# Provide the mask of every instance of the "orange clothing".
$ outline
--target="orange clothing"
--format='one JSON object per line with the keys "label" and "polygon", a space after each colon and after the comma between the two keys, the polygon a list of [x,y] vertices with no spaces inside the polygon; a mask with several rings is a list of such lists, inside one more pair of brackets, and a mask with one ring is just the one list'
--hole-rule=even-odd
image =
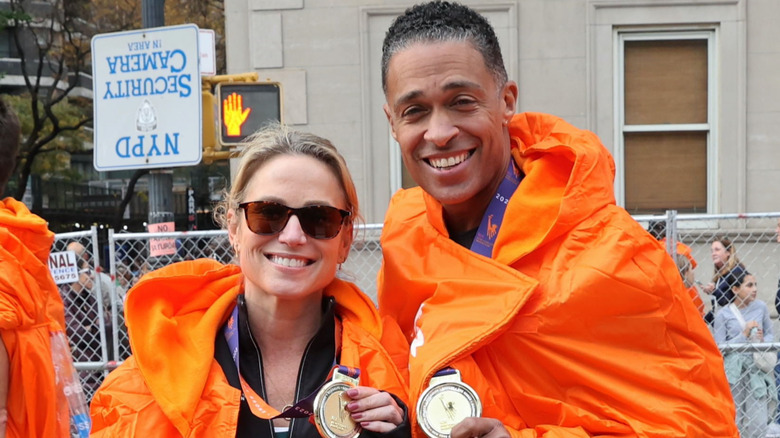
{"label": "orange clothing", "polygon": [[[706,314],[704,302],[703,301],[696,286],[692,285],[686,289],[688,294],[702,317]],[[690,269],[694,269],[697,267],[697,263],[692,254],[692,249],[687,245],[677,240],[676,245],[676,253],[687,258],[690,264]],[[659,240],[663,248],[666,248],[666,238]]]}
{"label": "orange clothing", "polygon": [[[391,201],[382,235],[383,265],[379,275],[379,313],[395,317],[411,342],[409,362],[412,407],[434,373],[449,365],[461,371],[464,380],[481,395],[484,417],[500,419],[513,437],[575,437],[596,436],[693,437],[737,436],[734,408],[719,349],[683,287],[675,265],[653,238],[621,208],[616,206],[612,187],[615,169],[613,160],[594,134],[578,129],[551,115],[525,113],[516,115],[509,126],[513,158],[526,175],[509,202],[490,259],[462,247],[448,237],[441,205],[419,188],[399,191]],[[412,430],[416,438],[424,437],[416,423]]]}
{"label": "orange clothing", "polygon": [[9,357],[9,385],[6,405],[8,410],[7,437],[69,437],[69,420],[67,407],[58,406],[57,399],[59,393],[56,384],[50,342],[50,332],[63,332],[65,326],[62,300],[48,269],[48,258],[54,235],[47,227],[46,221],[30,212],[25,205],[11,198],[0,200],[0,333]]}
{"label": "orange clothing", "polygon": [[705,310],[705,306],[703,300],[702,300],[698,290],[694,284],[686,289],[692,301],[702,317],[706,314]]}
{"label": "orange clothing", "polygon": [[[92,437],[235,437],[241,392],[229,384],[220,366],[214,358],[214,341],[233,308],[243,280],[240,268],[234,265],[224,265],[208,258],[171,265],[148,274],[129,293],[125,304],[126,318],[133,355],[108,376],[91,402]],[[361,384],[388,391],[406,400],[406,379],[398,367],[405,372],[407,343],[391,320],[384,324],[370,299],[352,284],[336,279],[326,288],[325,295],[336,298],[336,315],[342,319],[342,336],[341,365],[361,368]]]}
{"label": "orange clothing", "polygon": [[[686,289],[690,297],[702,317],[706,314],[704,302],[703,301],[696,286],[692,285]],[[690,264],[690,270],[697,268],[697,263],[692,254],[692,249],[687,245],[677,240],[676,245],[676,253],[687,258]],[[659,241],[665,249],[666,247],[666,238],[664,238]]]}
{"label": "orange clothing", "polygon": [[691,265],[691,269],[695,269],[697,267],[697,263],[695,259],[692,254],[692,249],[687,245],[679,241],[676,244],[676,248],[677,254],[683,255],[688,259]]}
{"label": "orange clothing", "polygon": [[[691,269],[695,269],[697,267],[697,263],[695,259],[692,254],[692,249],[687,245],[677,240],[676,245],[676,253],[683,256],[687,258],[691,265]],[[667,244],[667,239],[665,237],[659,240],[659,241],[665,249]]]}

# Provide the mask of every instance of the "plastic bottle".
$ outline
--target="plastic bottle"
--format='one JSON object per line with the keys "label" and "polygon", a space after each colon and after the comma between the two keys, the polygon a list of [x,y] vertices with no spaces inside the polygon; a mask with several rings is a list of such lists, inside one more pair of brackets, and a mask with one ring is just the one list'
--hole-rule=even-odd
{"label": "plastic bottle", "polygon": [[59,406],[67,406],[67,412],[61,412],[58,419],[61,424],[60,430],[68,430],[68,436],[83,438],[88,438],[90,433],[91,425],[89,410],[79,377],[72,360],[69,347],[63,332],[50,332],[50,341],[52,356],[56,377],[58,402],[60,400],[64,403],[58,403]]}
{"label": "plastic bottle", "polygon": [[758,336],[758,328],[759,327],[755,326],[750,329],[749,333],[749,337],[748,337],[750,342],[757,342],[759,341]]}

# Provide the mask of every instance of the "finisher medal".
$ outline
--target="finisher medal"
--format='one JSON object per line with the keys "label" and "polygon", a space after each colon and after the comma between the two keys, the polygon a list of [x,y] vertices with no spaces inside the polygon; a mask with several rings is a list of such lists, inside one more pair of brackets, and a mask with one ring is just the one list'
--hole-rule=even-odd
{"label": "finisher medal", "polygon": [[449,438],[451,429],[467,417],[481,417],[482,407],[479,397],[475,391],[461,380],[460,372],[452,368],[447,368],[438,372],[431,380],[429,385],[420,396],[417,406],[417,421],[425,433],[431,438]]}
{"label": "finisher medal", "polygon": [[359,370],[342,366],[334,369],[332,380],[321,387],[314,400],[314,420],[317,430],[323,438],[356,438],[362,429],[352,418],[346,406],[351,400],[345,392],[359,383]]}

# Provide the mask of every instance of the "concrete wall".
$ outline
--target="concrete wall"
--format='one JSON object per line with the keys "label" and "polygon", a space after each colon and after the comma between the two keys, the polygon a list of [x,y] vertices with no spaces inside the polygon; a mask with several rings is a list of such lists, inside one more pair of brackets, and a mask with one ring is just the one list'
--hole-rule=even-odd
{"label": "concrete wall", "polygon": [[780,2],[773,0],[748,0],[747,5],[747,183],[747,200],[746,211],[780,211],[780,73],[780,29],[776,24],[780,16]]}

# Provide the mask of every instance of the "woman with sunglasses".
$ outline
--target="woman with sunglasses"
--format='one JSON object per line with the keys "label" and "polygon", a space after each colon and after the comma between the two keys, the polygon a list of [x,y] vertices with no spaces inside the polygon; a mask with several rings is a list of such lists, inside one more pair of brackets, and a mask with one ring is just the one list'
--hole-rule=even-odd
{"label": "woman with sunglasses", "polygon": [[210,258],[178,263],[147,274],[128,294],[125,309],[133,355],[108,377],[92,401],[93,437],[236,437],[291,438],[323,436],[341,438],[384,436],[391,438],[410,437],[406,406],[405,371],[408,346],[397,326],[380,318],[372,301],[354,285],[336,278],[337,269],[349,255],[358,208],[356,191],[344,160],[328,140],[275,125],[260,131],[247,141],[231,189],[214,215],[228,232],[237,264],[224,265]]}

